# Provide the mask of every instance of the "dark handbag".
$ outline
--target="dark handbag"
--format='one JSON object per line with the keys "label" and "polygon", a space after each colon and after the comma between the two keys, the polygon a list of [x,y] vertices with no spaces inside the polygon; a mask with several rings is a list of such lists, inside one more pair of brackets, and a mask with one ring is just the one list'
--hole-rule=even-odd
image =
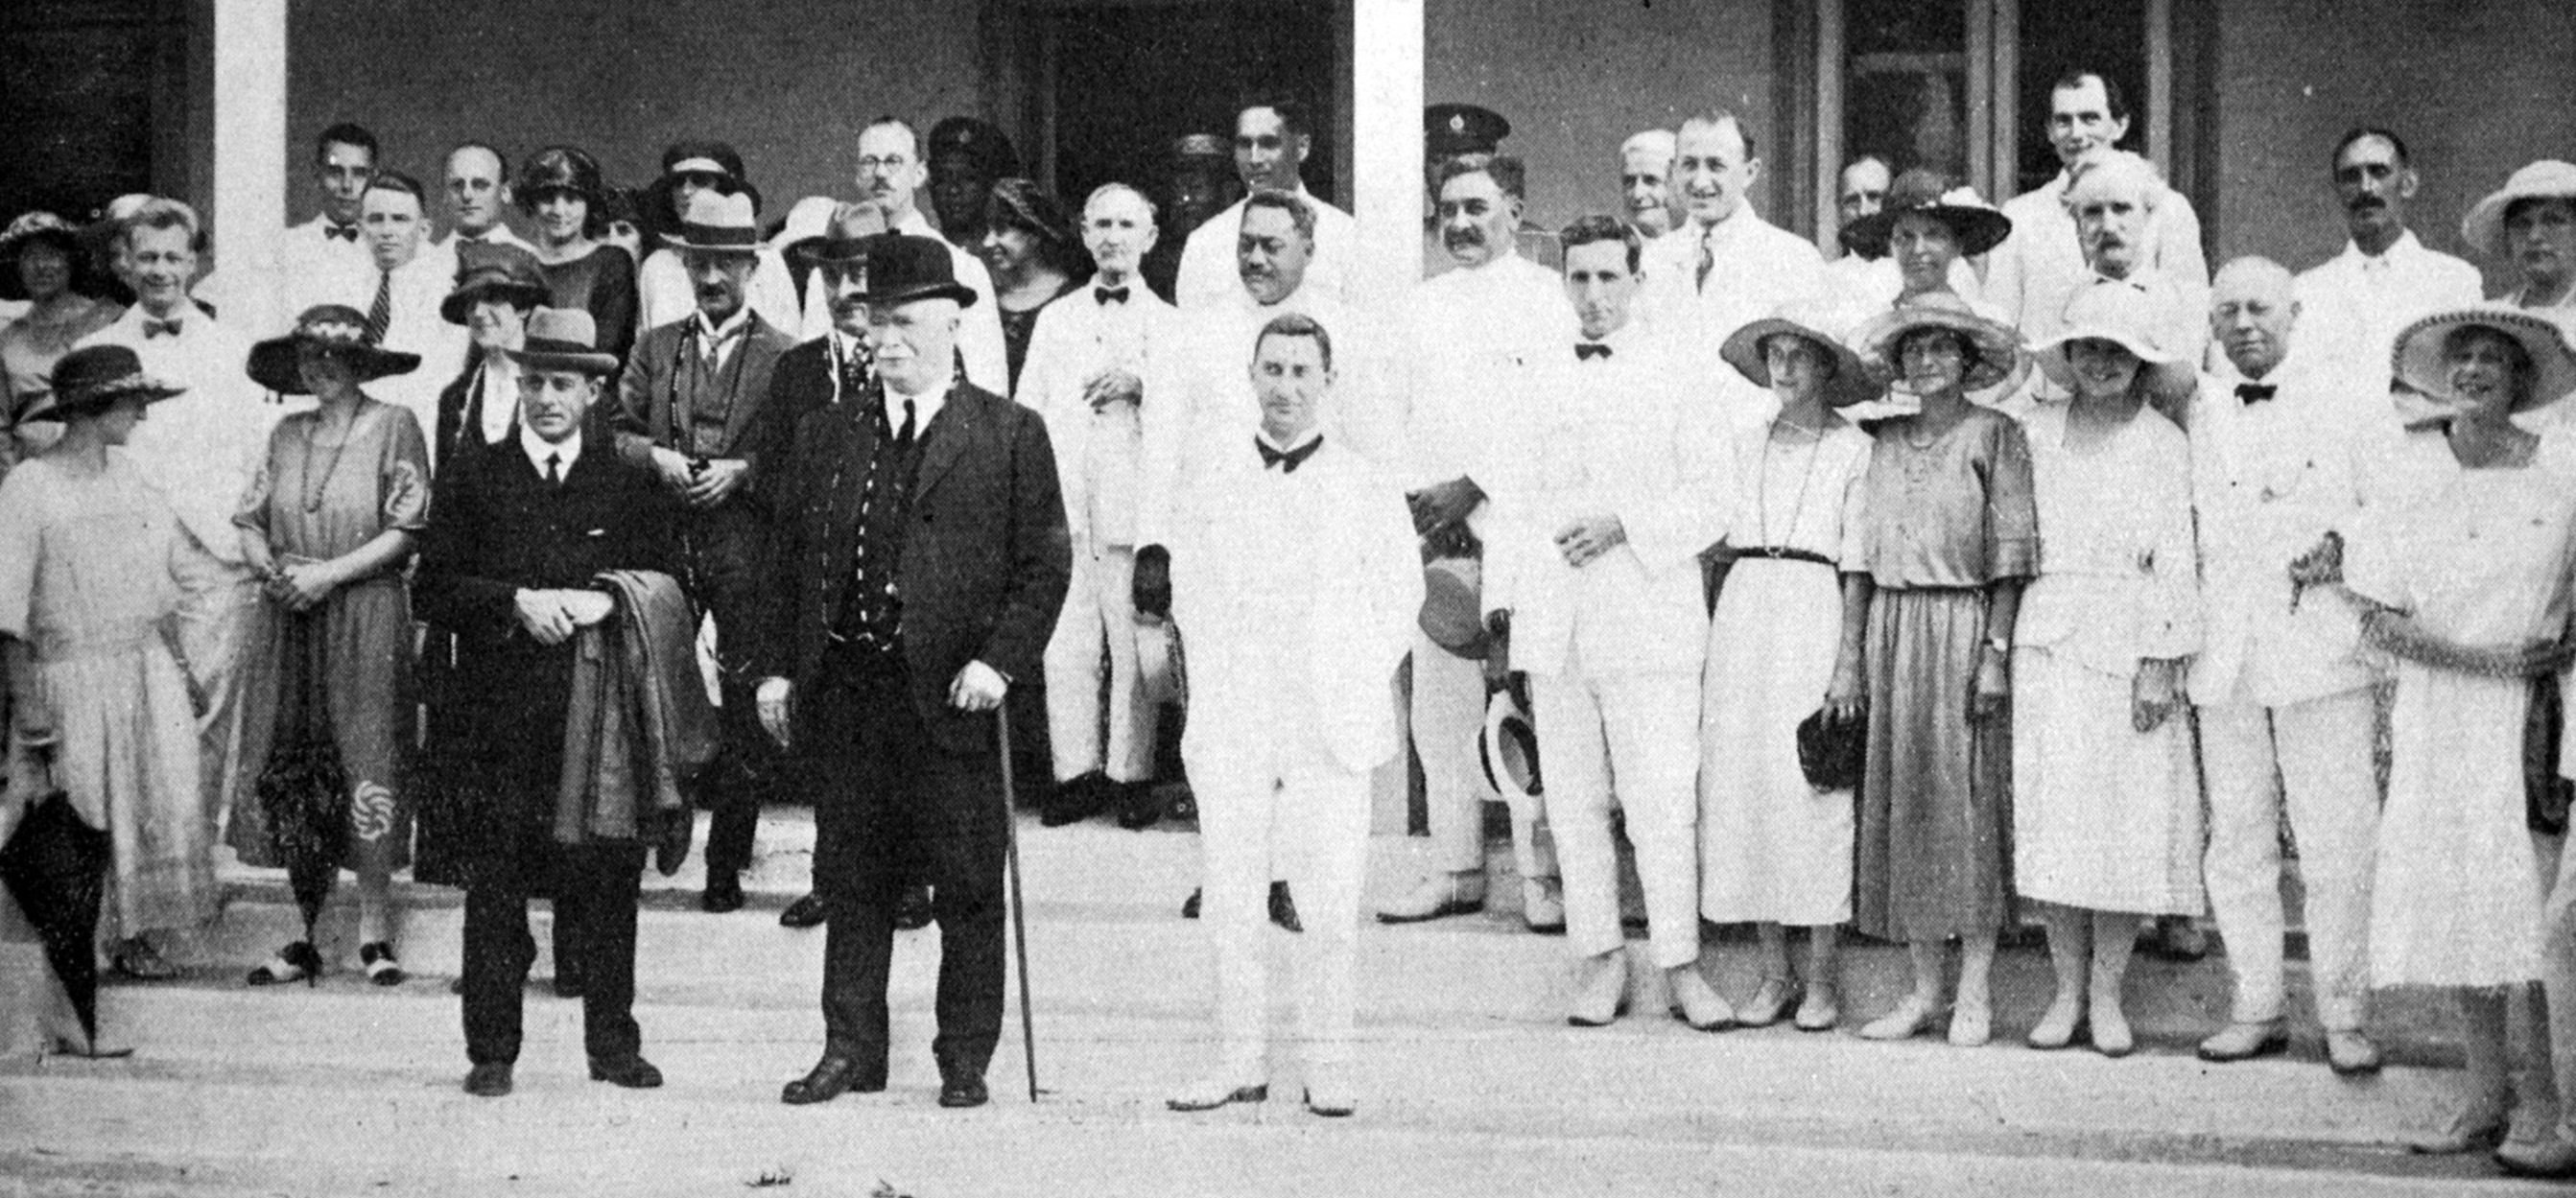
{"label": "dark handbag", "polygon": [[1795,733],[1800,766],[1809,784],[1821,793],[1856,789],[1862,780],[1867,736],[1867,719],[1833,721],[1822,707],[1801,721]]}
{"label": "dark handbag", "polygon": [[2532,678],[2523,737],[2523,762],[2526,796],[2526,824],[2531,832],[2555,836],[2566,834],[2572,798],[2576,800],[2576,784],[2560,776],[2559,765],[2565,712],[2562,689],[2555,673]]}

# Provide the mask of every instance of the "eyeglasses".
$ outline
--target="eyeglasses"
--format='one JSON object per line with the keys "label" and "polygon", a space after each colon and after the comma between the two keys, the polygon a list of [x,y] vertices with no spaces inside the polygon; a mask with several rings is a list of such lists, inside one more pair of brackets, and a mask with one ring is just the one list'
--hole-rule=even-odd
{"label": "eyeglasses", "polygon": [[909,165],[911,161],[907,155],[890,155],[888,156],[868,156],[860,158],[858,164],[860,170],[867,172],[891,172],[899,170]]}

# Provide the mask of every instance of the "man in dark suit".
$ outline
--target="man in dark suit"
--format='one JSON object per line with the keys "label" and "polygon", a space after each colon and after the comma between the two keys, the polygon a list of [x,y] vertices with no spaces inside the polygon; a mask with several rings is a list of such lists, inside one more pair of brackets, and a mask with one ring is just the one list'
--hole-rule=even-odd
{"label": "man in dark suit", "polygon": [[778,570],[766,593],[776,605],[758,697],[762,725],[806,760],[818,814],[816,868],[828,914],[823,1004],[827,1038],[822,1060],[781,1094],[793,1105],[886,1086],[889,1036],[886,991],[895,900],[907,875],[931,883],[942,948],[934,1047],[944,1107],[974,1107],[988,1100],[983,1075],[1000,1035],[1004,1001],[1002,877],[1010,816],[1001,793],[995,712],[1014,678],[1035,678],[1067,587],[1071,556],[1052,452],[1039,415],[960,380],[953,353],[960,309],[975,296],[955,278],[946,247],[932,238],[885,233],[866,240],[867,337],[877,367],[873,387],[801,419],[784,469],[774,472]]}
{"label": "man in dark suit", "polygon": [[693,602],[715,619],[724,737],[720,755],[699,780],[700,803],[714,812],[706,850],[706,883],[700,906],[712,913],[734,912],[745,903],[738,876],[751,860],[761,799],[776,781],[776,755],[756,723],[750,685],[758,590],[767,571],[767,519],[750,498],[761,449],[752,433],[780,358],[795,345],[793,336],[771,327],[744,299],[762,247],[748,196],[704,192],[692,197],[686,222],[664,240],[678,252],[694,289],[696,308],[689,316],[645,331],[627,361],[612,422],[618,457],[649,470],[683,506],[679,527],[680,579]]}
{"label": "man in dark suit", "polygon": [[604,570],[672,570],[669,503],[649,472],[610,453],[603,430],[584,426],[617,359],[601,352],[587,312],[541,308],[532,313],[518,359],[521,423],[515,445],[459,458],[440,483],[414,589],[415,610],[431,625],[456,636],[458,664],[440,720],[475,750],[441,763],[449,781],[440,799],[463,808],[436,825],[467,841],[456,853],[465,862],[464,1027],[470,1061],[467,1092],[491,1098],[508,1093],[521,1041],[520,991],[533,955],[524,913],[531,884],[551,875],[557,891],[557,920],[574,920],[571,939],[583,962],[584,1039],[592,1078],[632,1088],[659,1086],[662,1075],[640,1055],[640,1030],[632,1016],[637,891],[645,848],[638,842],[555,843],[552,824],[561,775],[575,629],[609,618],[615,602],[591,583]]}

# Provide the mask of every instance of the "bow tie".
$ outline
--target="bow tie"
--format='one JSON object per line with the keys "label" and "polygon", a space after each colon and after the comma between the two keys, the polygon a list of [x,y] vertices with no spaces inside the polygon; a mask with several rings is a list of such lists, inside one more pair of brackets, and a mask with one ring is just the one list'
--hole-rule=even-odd
{"label": "bow tie", "polygon": [[2278,390],[2278,386],[2274,384],[2262,384],[2247,382],[2240,382],[2235,387],[2235,393],[2241,404],[2249,405],[2273,400]]}
{"label": "bow tie", "polygon": [[143,332],[147,339],[165,336],[176,337],[182,332],[182,323],[179,319],[159,320],[147,318],[143,322]]}
{"label": "bow tie", "polygon": [[1584,341],[1574,344],[1574,352],[1578,361],[1588,360],[1598,357],[1605,358],[1612,355],[1612,347],[1604,343]]}
{"label": "bow tie", "polygon": [[358,227],[354,224],[339,224],[326,222],[322,231],[325,238],[334,238],[355,243],[358,237]]}
{"label": "bow tie", "polygon": [[1095,297],[1097,302],[1103,305],[1113,303],[1126,304],[1130,295],[1130,289],[1126,287],[1113,288],[1103,287],[1095,289]]}
{"label": "bow tie", "polygon": [[1256,438],[1255,445],[1261,456],[1265,469],[1276,467],[1284,474],[1291,474],[1322,445],[1323,438],[1319,436],[1298,447],[1285,451],[1274,449],[1266,442]]}

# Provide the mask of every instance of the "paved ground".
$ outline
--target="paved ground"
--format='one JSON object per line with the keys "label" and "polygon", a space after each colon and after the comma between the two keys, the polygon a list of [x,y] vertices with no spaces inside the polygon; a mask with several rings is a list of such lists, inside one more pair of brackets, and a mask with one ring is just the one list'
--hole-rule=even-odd
{"label": "paved ground", "polygon": [[[406,939],[421,978],[393,992],[365,987],[347,967],[312,989],[248,991],[238,977],[295,923],[274,875],[236,871],[236,901],[220,929],[192,948],[186,982],[109,990],[106,1019],[139,1056],[114,1064],[17,1057],[0,1064],[0,1194],[712,1194],[760,1187],[823,1195],[1643,1194],[2330,1195],[2548,1191],[2496,1178],[2486,1163],[2407,1157],[2398,1141],[2437,1120],[2456,1077],[2446,1015],[2421,1000],[2382,1003],[2381,1030],[2399,1063],[2373,1081],[2341,1082],[2316,1063],[2315,1027],[2303,1025],[2293,1057],[2214,1069],[2188,1053],[2224,1010],[2223,966],[2142,963],[2130,989],[2145,1047],[2129,1060],[2026,1050],[2015,1041],[2045,1002],[2046,963],[2034,948],[2006,953],[1997,1045],[1961,1051],[1928,1040],[1893,1046],[1779,1028],[1702,1036],[1656,1014],[1589,1031],[1560,1022],[1562,941],[1524,935],[1508,914],[1370,931],[1362,939],[1363,1108],[1355,1119],[1325,1122],[1302,1111],[1292,1058],[1276,1061],[1272,1102],[1193,1117],[1165,1112],[1160,1101],[1204,1060],[1206,969],[1195,927],[1174,917],[1196,869],[1190,837],[1092,826],[1025,832],[1042,1100],[1029,1103],[1015,1028],[992,1071],[996,1103],[974,1112],[939,1111],[927,1048],[936,930],[906,934],[897,954],[894,1081],[889,1093],[790,1110],[775,1095],[817,1052],[820,936],[779,929],[770,914],[802,887],[811,829],[791,816],[765,826],[753,911],[711,918],[688,906],[696,877],[657,880],[642,932],[639,1019],[668,1087],[634,1094],[583,1080],[577,1006],[532,989],[518,1094],[497,1102],[466,1098],[453,976],[459,919],[452,895],[423,892]],[[1865,1017],[1893,1002],[1903,968],[1897,951],[1869,946],[1850,953],[1846,1012]],[[1417,842],[1378,841],[1371,878],[1387,889],[1412,876]],[[1748,945],[1720,942],[1712,971],[1730,994],[1751,989]]]}

